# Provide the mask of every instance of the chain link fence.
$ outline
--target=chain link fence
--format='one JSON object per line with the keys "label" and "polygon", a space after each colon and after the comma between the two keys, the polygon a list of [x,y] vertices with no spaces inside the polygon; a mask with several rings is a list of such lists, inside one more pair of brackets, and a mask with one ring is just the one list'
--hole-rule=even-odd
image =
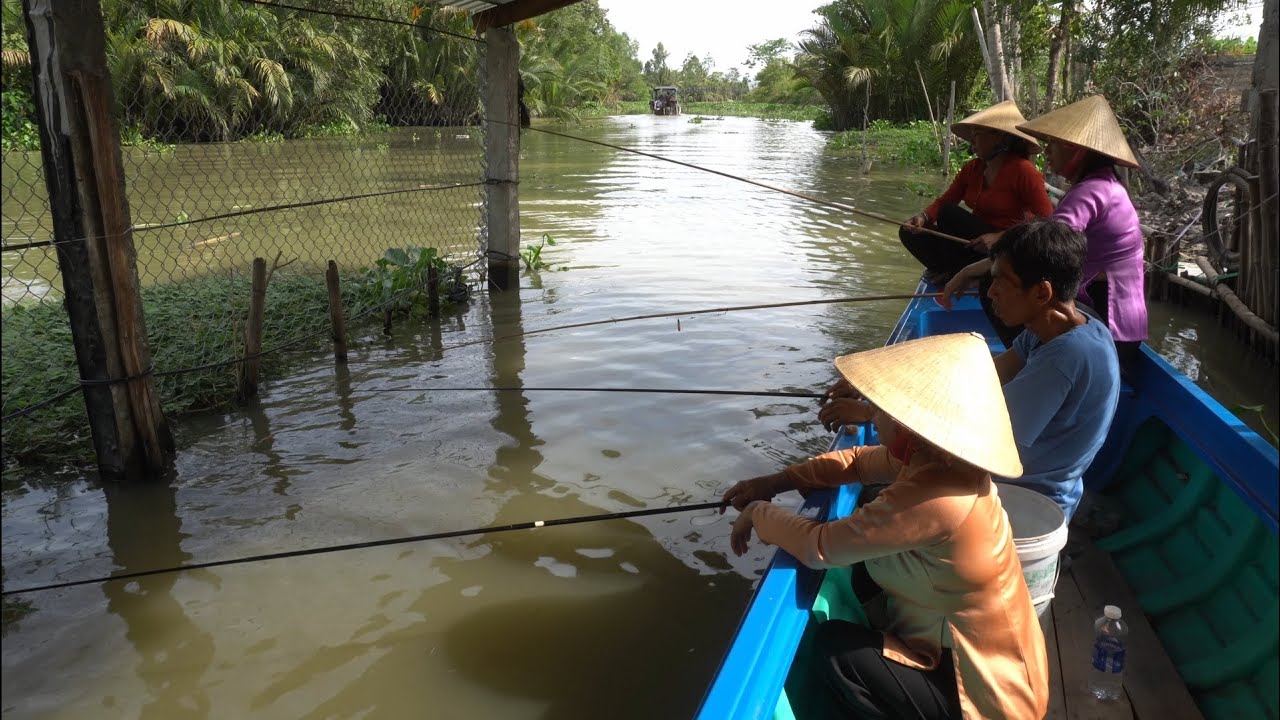
{"label": "chain link fence", "polygon": [[[468,16],[444,9],[424,10],[401,0],[302,0],[276,5],[249,0],[181,4],[179,17],[159,16],[153,3],[103,0],[106,41],[149,344],[164,409],[171,414],[221,405],[235,397],[236,360],[243,357],[252,261],[260,256],[271,267],[261,347],[267,352],[323,338],[329,329],[324,271],[329,260],[338,263],[349,322],[391,307],[408,308],[424,285],[429,264],[442,271],[445,299],[461,300],[484,255],[484,45],[471,36]],[[4,400],[6,458],[40,457],[60,441],[47,442],[50,431],[88,435],[79,395],[11,421],[26,409],[79,380],[65,311],[39,147],[7,147],[3,154]],[[22,108],[9,101],[21,91],[6,68],[6,127]]]}

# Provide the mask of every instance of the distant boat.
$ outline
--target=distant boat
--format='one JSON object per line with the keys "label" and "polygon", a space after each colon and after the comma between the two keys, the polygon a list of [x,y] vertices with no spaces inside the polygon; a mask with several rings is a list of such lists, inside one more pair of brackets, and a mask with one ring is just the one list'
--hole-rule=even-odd
{"label": "distant boat", "polygon": [[[1280,609],[1277,598],[1280,573],[1277,514],[1280,470],[1277,450],[1145,345],[1122,386],[1120,404],[1106,444],[1085,476],[1085,484],[1115,515],[1110,532],[1072,552],[1072,563],[1059,577],[1056,596],[1043,616],[1052,688],[1049,717],[1079,717],[1101,707],[1085,690],[1094,618],[1105,604],[1119,604],[1132,626],[1124,696],[1112,717],[1167,720],[1202,717],[1218,720],[1249,720],[1280,717]],[[849,569],[813,571],[778,549],[759,584],[700,709],[698,720],[799,719],[835,717],[812,657],[813,627],[829,618],[859,620],[862,612],[851,590]],[[985,335],[994,353],[1003,349],[975,297],[965,297],[948,313],[930,298],[912,300],[888,339],[889,344],[929,335],[973,331]],[[857,485],[810,494],[799,512],[814,519],[834,520],[852,513],[858,493]],[[836,436],[832,449],[868,443],[873,430],[849,427]],[[920,283],[919,292],[938,290]]]}
{"label": "distant boat", "polygon": [[655,115],[681,115],[681,107],[678,98],[678,88],[674,86],[659,86],[652,88],[650,108]]}

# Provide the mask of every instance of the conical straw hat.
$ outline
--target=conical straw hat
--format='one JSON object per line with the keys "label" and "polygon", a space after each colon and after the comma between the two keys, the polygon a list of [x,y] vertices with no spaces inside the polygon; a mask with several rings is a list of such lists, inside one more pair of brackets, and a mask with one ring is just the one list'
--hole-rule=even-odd
{"label": "conical straw hat", "polygon": [[1139,165],[1106,98],[1101,95],[1095,95],[1052,111],[1019,125],[1019,129],[1031,135],[1048,140],[1058,140],[1089,149],[1114,159],[1118,164],[1135,168]]}
{"label": "conical straw hat", "polygon": [[962,333],[926,337],[836,358],[835,365],[840,374],[869,401],[925,441],[968,463],[1005,478],[1019,477],[1023,472],[1000,382],[987,343],[976,333]]}
{"label": "conical straw hat", "polygon": [[992,129],[1009,134],[1027,143],[1033,153],[1040,152],[1041,148],[1037,139],[1018,130],[1018,126],[1027,122],[1013,101],[1003,101],[976,113],[951,125],[952,132],[964,140],[971,142],[974,128],[980,127]]}

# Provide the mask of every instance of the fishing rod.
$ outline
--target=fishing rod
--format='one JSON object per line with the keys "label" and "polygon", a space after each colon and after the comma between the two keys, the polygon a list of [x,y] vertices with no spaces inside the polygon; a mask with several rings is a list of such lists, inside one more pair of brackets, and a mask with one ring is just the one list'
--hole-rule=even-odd
{"label": "fishing rod", "polygon": [[467,536],[622,519],[723,508],[729,504],[725,500],[693,504],[546,520],[541,520],[395,538],[360,542],[183,565],[127,573],[113,574],[87,579],[47,584],[0,592],[3,597],[123,580],[225,566],[283,559]]}
{"label": "fishing rod", "polygon": [[[659,155],[614,144],[536,127],[525,127],[525,129],[608,148],[666,162],[709,173],[801,199],[819,205],[828,207],[934,236],[968,246],[969,240],[948,234],[931,228],[911,226],[904,222],[898,221],[877,213],[859,209],[847,204],[828,200],[744,177]],[[518,124],[486,118],[488,122],[505,125],[517,126]]]}
{"label": "fishing rod", "polygon": [[606,388],[584,387],[523,387],[449,386],[447,387],[403,387],[381,388],[361,388],[354,392],[386,393],[401,392],[582,392],[607,393],[676,394],[713,395],[755,397],[775,397],[821,399],[825,398],[825,394],[806,392],[721,390],[703,389],[655,388]]}
{"label": "fishing rod", "polygon": [[634,321],[693,315],[723,313],[751,310],[793,307],[813,305],[838,304],[928,298],[937,298],[943,295],[939,292],[933,293],[893,294],[849,297],[828,299],[722,307],[648,314],[581,322],[500,335],[489,339],[469,341],[439,348],[440,351],[450,350],[482,344],[494,343],[504,340],[557,331]]}

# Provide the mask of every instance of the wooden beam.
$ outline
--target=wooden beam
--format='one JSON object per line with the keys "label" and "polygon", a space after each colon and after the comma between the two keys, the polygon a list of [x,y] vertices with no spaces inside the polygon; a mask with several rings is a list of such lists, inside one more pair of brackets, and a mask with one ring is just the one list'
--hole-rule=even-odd
{"label": "wooden beam", "polygon": [[488,275],[491,286],[501,290],[518,287],[520,240],[520,224],[518,191],[519,173],[520,133],[518,109],[518,72],[520,49],[514,34],[507,28],[494,28],[485,33],[487,46],[486,59],[487,76],[485,106],[486,123],[485,132],[486,165],[488,174],[486,187]]}
{"label": "wooden beam", "polygon": [[580,0],[515,0],[474,15],[472,19],[476,33],[484,33],[490,29],[503,27],[550,12],[575,3]]}

